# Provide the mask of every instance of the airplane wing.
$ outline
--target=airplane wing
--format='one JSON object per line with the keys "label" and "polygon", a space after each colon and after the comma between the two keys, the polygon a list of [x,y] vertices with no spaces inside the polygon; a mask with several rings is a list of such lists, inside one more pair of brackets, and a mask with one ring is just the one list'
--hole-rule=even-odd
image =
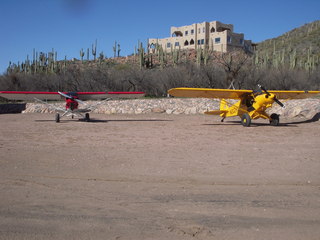
{"label": "airplane wing", "polygon": [[61,96],[57,93],[59,92],[42,92],[24,91],[0,91],[0,97],[2,97],[9,100],[16,100],[33,101],[36,97],[37,99],[50,100],[61,100]]}
{"label": "airplane wing", "polygon": [[[46,92],[24,91],[0,91],[0,96],[9,100],[14,100],[33,101],[35,98],[45,100],[61,100],[62,98],[58,92]],[[78,95],[81,100],[96,100],[110,98],[137,98],[142,97],[146,94],[143,92],[77,92]]]}
{"label": "airplane wing", "polygon": [[241,90],[223,89],[219,89],[199,88],[173,88],[168,91],[169,94],[176,97],[180,97],[201,98],[214,98],[235,99],[240,99],[244,97],[245,96],[249,95],[254,91],[250,90]]}
{"label": "airplane wing", "polygon": [[77,92],[78,95],[81,100],[95,100],[111,98],[137,98],[142,97],[146,94],[143,92]]}
{"label": "airplane wing", "polygon": [[[201,98],[213,98],[236,99],[241,99],[246,96],[254,92],[251,90],[243,90],[221,89],[198,88],[173,88],[168,91],[169,94],[176,97],[180,97]],[[269,93],[275,94],[278,99],[298,99],[309,98],[320,94],[320,91],[290,91],[272,90],[268,90]]]}
{"label": "airplane wing", "polygon": [[320,94],[320,91],[284,91],[272,90],[268,90],[269,93],[271,93],[275,94],[278,99],[301,99],[313,97]]}

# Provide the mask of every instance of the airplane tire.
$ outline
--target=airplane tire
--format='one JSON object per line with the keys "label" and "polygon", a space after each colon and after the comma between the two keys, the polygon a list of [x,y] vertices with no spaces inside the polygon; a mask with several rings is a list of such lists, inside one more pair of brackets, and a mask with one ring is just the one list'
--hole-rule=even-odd
{"label": "airplane tire", "polygon": [[89,113],[86,113],[85,115],[85,119],[88,123],[90,121],[90,117]]}
{"label": "airplane tire", "polygon": [[279,115],[274,113],[272,115],[271,113],[270,119],[271,117],[270,124],[270,125],[274,126],[278,126],[279,124]]}
{"label": "airplane tire", "polygon": [[251,123],[251,119],[248,113],[244,113],[241,118],[241,122],[244,127],[249,127]]}
{"label": "airplane tire", "polygon": [[55,122],[58,123],[60,122],[60,114],[58,113],[56,113],[55,118]]}

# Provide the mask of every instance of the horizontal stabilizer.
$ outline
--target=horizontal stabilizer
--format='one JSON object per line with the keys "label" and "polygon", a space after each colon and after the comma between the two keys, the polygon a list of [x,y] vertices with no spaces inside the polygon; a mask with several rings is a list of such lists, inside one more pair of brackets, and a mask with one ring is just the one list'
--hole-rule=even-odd
{"label": "horizontal stabilizer", "polygon": [[229,110],[212,110],[210,111],[203,112],[206,114],[209,115],[219,115],[225,113],[229,112],[227,111]]}

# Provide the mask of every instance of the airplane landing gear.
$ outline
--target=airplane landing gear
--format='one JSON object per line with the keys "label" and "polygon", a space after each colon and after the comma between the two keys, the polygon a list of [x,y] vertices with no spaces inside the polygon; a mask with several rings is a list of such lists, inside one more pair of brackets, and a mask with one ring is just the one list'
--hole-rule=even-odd
{"label": "airplane landing gear", "polygon": [[241,122],[244,127],[249,127],[251,123],[251,119],[248,113],[244,113],[241,118]]}
{"label": "airplane landing gear", "polygon": [[271,113],[270,119],[271,117],[270,124],[270,125],[274,126],[278,126],[279,124],[279,115],[274,113],[272,115]]}
{"label": "airplane landing gear", "polygon": [[60,115],[61,114],[57,113],[55,115],[55,122],[58,123],[60,122]]}
{"label": "airplane landing gear", "polygon": [[86,113],[85,116],[85,121],[89,122],[90,121],[90,117],[89,113]]}

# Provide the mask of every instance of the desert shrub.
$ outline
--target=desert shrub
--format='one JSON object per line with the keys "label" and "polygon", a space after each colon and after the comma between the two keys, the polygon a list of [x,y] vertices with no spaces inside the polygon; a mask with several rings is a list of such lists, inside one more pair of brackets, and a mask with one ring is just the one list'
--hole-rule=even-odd
{"label": "desert shrub", "polygon": [[[228,88],[230,84],[230,73],[220,64],[212,63],[205,65],[198,65],[190,61],[173,66],[168,66],[163,69],[159,67],[148,69],[126,64],[103,64],[89,65],[85,67],[74,64],[68,65],[67,69],[58,73],[41,73],[35,74],[15,73],[5,74],[0,76],[0,82],[1,90],[49,91],[145,91],[147,95],[160,97],[167,95],[167,90],[176,87]],[[268,89],[283,89],[287,90],[292,89],[320,89],[320,67],[311,72],[299,69],[292,69],[282,66],[276,68],[256,66],[250,60],[245,63],[241,65],[241,69],[237,70],[236,74],[231,74],[233,78],[233,85],[238,89],[256,89],[258,83],[262,84]],[[234,66],[238,63],[233,62]]]}

